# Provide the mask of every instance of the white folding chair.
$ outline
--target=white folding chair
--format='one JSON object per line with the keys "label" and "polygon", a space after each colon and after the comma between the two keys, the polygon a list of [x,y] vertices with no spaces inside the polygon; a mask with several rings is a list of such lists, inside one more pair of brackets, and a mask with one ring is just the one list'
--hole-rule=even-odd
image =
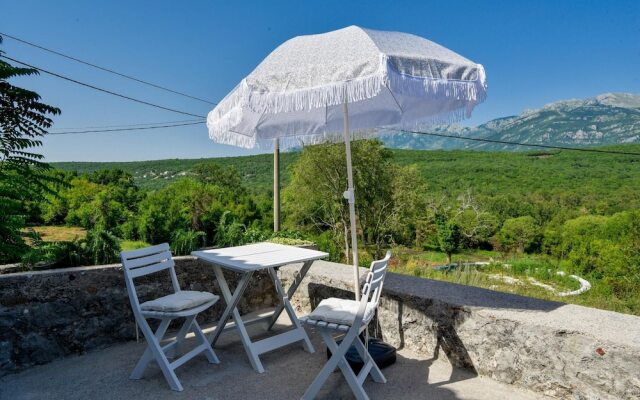
{"label": "white folding chair", "polygon": [[[219,360],[210,345],[196,320],[198,314],[215,304],[220,297],[207,292],[180,290],[169,246],[166,243],[142,249],[122,252],[121,256],[128,293],[136,322],[142,331],[148,344],[147,348],[130,375],[130,379],[141,379],[148,364],[155,359],[172,390],[182,391],[183,387],[175,374],[174,370],[204,351],[209,362],[217,364]],[[169,270],[174,293],[152,300],[140,303],[133,280],[136,278],[165,270]],[[197,346],[179,358],[169,362],[167,355],[179,349],[189,331],[193,332],[199,342]],[[160,343],[171,321],[180,318],[186,319],[175,339],[164,346]],[[161,320],[159,326],[154,334],[147,321],[148,318]]]}
{"label": "white folding chair", "polygon": [[[369,374],[376,383],[386,383],[386,379],[381,372],[359,336],[367,327],[374,315],[378,305],[391,253],[388,251],[384,259],[372,262],[371,267],[362,290],[362,294],[360,302],[345,299],[331,298],[323,300],[310,315],[299,319],[310,325],[315,326],[325,342],[332,355],[303,396],[303,399],[311,399],[315,398],[322,386],[334,370],[339,367],[352,391],[357,399],[369,399],[362,385]],[[354,345],[364,364],[357,377],[345,358],[346,353],[352,345]],[[337,344],[333,337],[334,333],[343,334],[341,344]]]}

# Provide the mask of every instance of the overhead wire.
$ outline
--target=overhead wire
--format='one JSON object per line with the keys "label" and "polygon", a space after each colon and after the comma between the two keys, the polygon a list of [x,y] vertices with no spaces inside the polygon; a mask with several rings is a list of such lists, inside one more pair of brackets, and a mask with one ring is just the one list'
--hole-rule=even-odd
{"label": "overhead wire", "polygon": [[187,126],[195,125],[199,125],[205,123],[205,121],[198,121],[200,122],[195,122],[176,124],[172,124],[141,127],[120,128],[114,129],[85,130],[81,131],[70,131],[52,132],[48,132],[48,135],[61,135],[78,134],[93,133],[116,132],[120,132],[142,130],[147,130],[167,128]]}
{"label": "overhead wire", "polygon": [[4,58],[22,65],[59,78],[99,91],[119,97],[135,102],[167,111],[200,118],[207,118],[204,116],[179,110],[152,103],[147,101],[138,99],[102,88],[83,82],[77,80],[27,63],[7,56],[3,54],[0,57]]}
{"label": "overhead wire", "polygon": [[64,131],[75,130],[98,129],[123,128],[129,128],[143,126],[168,125],[166,124],[177,124],[195,122],[200,122],[204,120],[200,119],[189,119],[187,120],[181,120],[171,121],[157,122],[141,123],[131,124],[109,125],[90,126],[72,127],[58,127],[54,128],[50,131]]}
{"label": "overhead wire", "polygon": [[213,105],[217,105],[217,103],[209,100],[204,99],[154,83],[126,74],[114,70],[110,68],[103,67],[93,63],[86,61],[77,58],[60,52],[8,34],[0,32],[0,36],[6,37],[13,40],[39,49],[71,60],[100,70],[109,73],[146,85],[175,94],[202,102]]}

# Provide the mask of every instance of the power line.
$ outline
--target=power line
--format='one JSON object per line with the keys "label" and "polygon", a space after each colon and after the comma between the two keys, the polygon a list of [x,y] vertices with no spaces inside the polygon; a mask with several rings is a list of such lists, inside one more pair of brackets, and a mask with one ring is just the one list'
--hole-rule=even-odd
{"label": "power line", "polygon": [[5,55],[0,56],[2,57],[30,68],[32,68],[42,72],[68,81],[103,92],[132,101],[150,106],[172,112],[195,117],[202,118],[206,118],[205,116],[194,114],[159,105],[142,100],[134,98],[108,90],[67,77],[29,64],[12,58]]}
{"label": "power line", "polygon": [[[438,133],[407,130],[401,130],[400,132],[448,138],[473,141],[511,145],[516,146],[535,147],[549,149],[598,153],[624,155],[629,155],[640,156],[640,153],[586,148],[579,148],[537,144],[531,144],[516,142],[461,136],[450,135]],[[206,122],[204,121],[190,122],[153,126],[135,127],[115,129],[87,130],[83,131],[52,132],[47,134],[51,135],[90,133],[115,132],[126,131],[143,130],[175,127],[193,125],[198,125]]]}
{"label": "power line", "polygon": [[499,140],[483,138],[476,138],[464,136],[459,136],[439,133],[408,130],[400,130],[401,132],[425,135],[439,137],[456,139],[481,142],[510,145],[515,146],[522,146],[562,150],[576,151],[608,154],[629,155],[640,156],[640,153],[598,149],[588,148],[582,148],[558,146],[539,144],[532,144]]}
{"label": "power line", "polygon": [[85,61],[79,59],[59,52],[39,45],[13,36],[5,33],[0,32],[0,35],[22,43],[45,51],[80,63],[130,80],[156,88],[162,90],[209,104],[213,105],[217,105],[217,103],[181,92],[156,84],[125,74]]}
{"label": "power line", "polygon": [[121,128],[128,128],[142,126],[150,126],[172,124],[177,124],[195,122],[202,122],[202,119],[190,119],[188,120],[183,120],[171,121],[159,122],[141,123],[133,124],[111,125],[94,126],[72,127],[61,127],[53,128],[54,132],[56,130],[60,131],[73,130],[98,129]]}
{"label": "power line", "polygon": [[179,124],[139,127],[112,129],[91,130],[77,131],[49,132],[48,135],[60,135],[75,134],[94,133],[117,132],[128,131],[157,129],[166,128],[186,126],[203,124],[204,120],[199,122],[183,123]]}

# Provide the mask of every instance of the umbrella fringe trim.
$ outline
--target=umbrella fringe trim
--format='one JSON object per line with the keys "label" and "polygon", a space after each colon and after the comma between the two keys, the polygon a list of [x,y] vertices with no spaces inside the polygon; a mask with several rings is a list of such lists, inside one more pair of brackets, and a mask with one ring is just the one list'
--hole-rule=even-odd
{"label": "umbrella fringe trim", "polygon": [[[365,129],[354,129],[351,133],[352,140],[356,140],[376,138],[380,136],[404,130],[412,131],[421,130],[439,125],[446,125],[461,121],[467,117],[467,107],[462,107],[452,111],[428,117],[416,122],[409,124],[402,124]],[[235,146],[245,148],[272,149],[274,138],[257,139],[253,136],[246,135],[231,129],[223,130],[212,129],[209,127],[209,137],[217,143]],[[281,149],[299,149],[309,145],[314,145],[324,143],[335,143],[344,141],[343,132],[321,132],[308,135],[297,135],[283,136],[279,137],[279,145]]]}

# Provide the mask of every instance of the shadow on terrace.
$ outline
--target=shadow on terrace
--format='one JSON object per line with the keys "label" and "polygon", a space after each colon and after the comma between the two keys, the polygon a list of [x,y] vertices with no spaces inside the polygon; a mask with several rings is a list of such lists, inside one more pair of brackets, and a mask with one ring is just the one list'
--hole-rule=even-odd
{"label": "shadow on terrace", "polygon": [[[293,345],[265,355],[263,359],[266,370],[265,374],[258,374],[251,368],[239,339],[233,334],[223,334],[216,349],[221,361],[219,365],[208,364],[204,356],[195,358],[177,371],[185,390],[178,394],[169,389],[158,367],[152,364],[142,380],[128,380],[128,374],[146,345],[143,341],[115,345],[105,349],[67,358],[17,374],[5,376],[1,379],[0,398],[17,400],[22,399],[63,398],[68,400],[89,398],[112,399],[171,399],[177,396],[187,399],[298,399],[326,361],[323,343],[311,328],[310,333],[316,352],[312,354],[306,353],[300,345]],[[396,364],[383,370],[388,379],[388,384],[365,383],[365,388],[372,399],[483,399],[509,398],[526,400],[539,398],[532,394],[473,374],[465,370],[453,368],[446,362],[422,357],[407,350],[400,350]],[[334,373],[320,393],[319,399],[350,399],[353,395],[339,372]],[[282,317],[275,329],[287,329]],[[258,325],[249,327],[253,332],[264,332]]]}

